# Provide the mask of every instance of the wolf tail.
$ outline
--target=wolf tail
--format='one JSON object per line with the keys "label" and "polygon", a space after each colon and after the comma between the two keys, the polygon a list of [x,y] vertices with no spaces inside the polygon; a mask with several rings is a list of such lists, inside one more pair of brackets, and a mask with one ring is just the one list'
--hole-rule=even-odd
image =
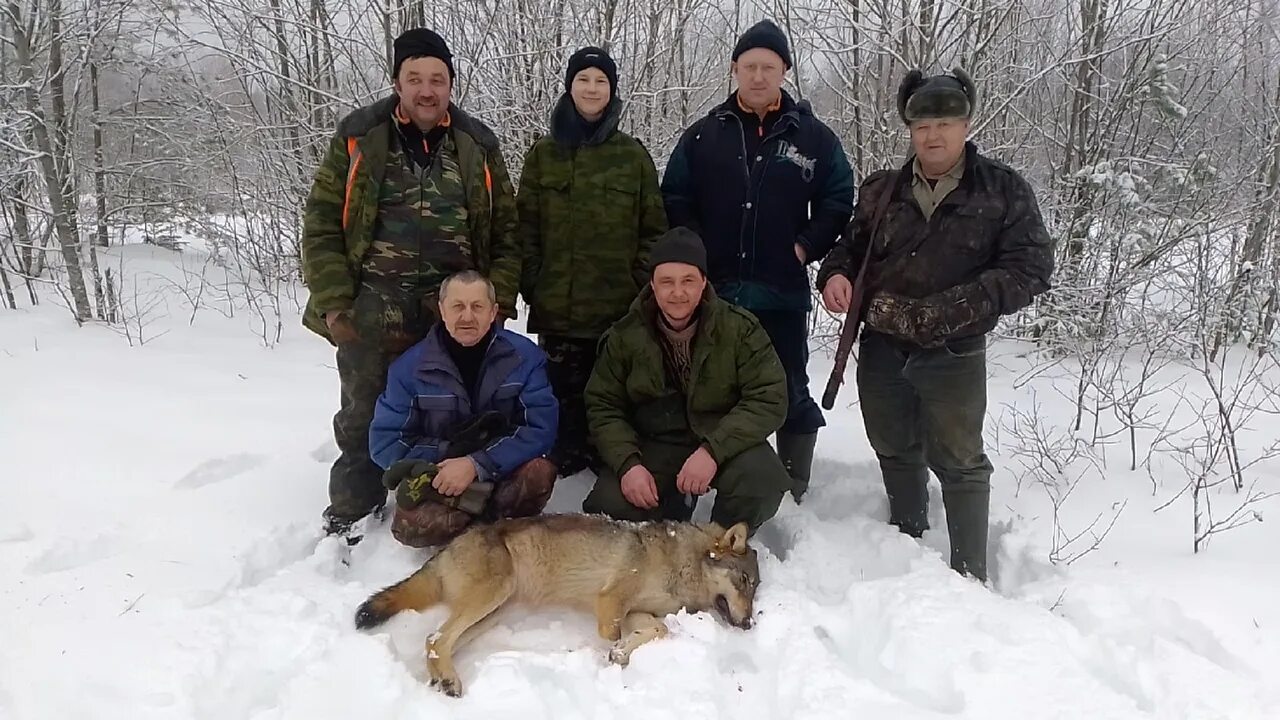
{"label": "wolf tail", "polygon": [[369,629],[380,625],[403,610],[423,610],[442,601],[442,587],[441,580],[431,567],[433,563],[429,562],[412,575],[400,582],[376,593],[358,607],[354,618],[357,629]]}

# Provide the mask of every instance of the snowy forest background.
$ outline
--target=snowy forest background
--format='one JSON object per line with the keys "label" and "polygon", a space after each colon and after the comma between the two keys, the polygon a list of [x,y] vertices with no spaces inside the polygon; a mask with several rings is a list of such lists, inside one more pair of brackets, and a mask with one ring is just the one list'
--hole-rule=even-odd
{"label": "snowy forest background", "polygon": [[[300,212],[311,176],[339,116],[386,93],[392,39],[404,28],[426,24],[447,37],[459,72],[454,99],[497,131],[514,178],[563,86],[564,62],[575,47],[605,45],[619,61],[625,130],[643,140],[661,170],[680,131],[730,92],[729,56],[738,33],[761,17],[773,17],[789,35],[796,63],[787,85],[837,131],[859,176],[902,161],[908,142],[894,102],[897,83],[910,67],[931,73],[962,65],[974,77],[982,95],[972,134],[981,150],[1016,167],[1031,181],[1058,247],[1054,289],[999,330],[1024,345],[1035,366],[1019,383],[1049,372],[1068,377],[1069,415],[1039,412],[1037,402],[992,410],[999,445],[1020,463],[1018,481],[1047,495],[1056,510],[1080,482],[1119,469],[1147,477],[1161,502],[1193,496],[1188,542],[1199,552],[1214,534],[1258,519],[1278,488],[1269,468],[1280,455],[1276,434],[1258,431],[1280,412],[1276,352],[1280,275],[1280,0],[1197,2],[1190,0],[784,0],[750,3],[739,0],[455,0],[445,3],[338,0],[3,0],[0,9],[0,305],[11,310],[51,301],[66,306],[69,322],[110,325],[131,345],[146,344],[158,315],[249,314],[265,346],[273,346],[306,297],[298,272]],[[138,241],[180,251],[192,236],[209,252],[175,279],[143,278],[108,249]],[[1071,560],[1094,548],[1124,508],[1115,506],[1087,522],[1055,529],[1053,560]],[[814,314],[814,349],[833,346],[839,319]]]}

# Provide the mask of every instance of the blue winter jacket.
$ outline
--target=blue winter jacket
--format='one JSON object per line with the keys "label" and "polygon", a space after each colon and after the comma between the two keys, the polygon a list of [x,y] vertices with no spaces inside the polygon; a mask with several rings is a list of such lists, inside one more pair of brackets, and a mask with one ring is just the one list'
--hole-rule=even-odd
{"label": "blue winter jacket", "polygon": [[814,115],[808,101],[796,103],[784,90],[780,116],[761,142],[750,167],[744,156],[746,148],[743,123],[735,111],[736,93],[689,127],[681,137],[666,168],[661,186],[670,226],[688,226],[702,237],[707,252],[708,276],[721,298],[754,309],[811,309],[807,269],[795,257],[794,244],[804,247],[808,262],[820,262],[833,247],[852,214],[855,191],[854,174],[838,136]]}
{"label": "blue winter jacket", "polygon": [[523,464],[551,451],[558,429],[558,404],[546,375],[546,357],[542,350],[526,337],[503,329],[496,330],[481,364],[474,407],[458,369],[442,343],[443,326],[438,323],[425,337],[390,364],[386,389],[378,399],[370,429],[370,451],[373,461],[385,470],[401,459],[420,459],[437,462],[449,456],[446,436],[450,429],[482,413],[495,410],[506,417],[513,432],[469,456],[476,464],[479,479],[502,479]]}

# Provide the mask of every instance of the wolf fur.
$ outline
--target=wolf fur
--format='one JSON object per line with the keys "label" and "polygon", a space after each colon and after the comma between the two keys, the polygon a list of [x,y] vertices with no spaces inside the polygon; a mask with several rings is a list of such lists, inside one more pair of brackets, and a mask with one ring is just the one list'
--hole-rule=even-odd
{"label": "wolf fur", "polygon": [[661,617],[684,608],[691,612],[715,610],[727,623],[746,630],[752,626],[754,596],[760,580],[756,552],[748,546],[748,528],[744,522],[727,529],[715,523],[653,522],[640,523],[612,520],[602,515],[543,515],[474,526],[453,540],[410,577],[369,597],[354,614],[358,629],[375,628],[403,610],[421,610],[442,603],[449,607],[449,618],[426,640],[427,667],[432,685],[455,697],[463,693],[453,662],[453,653],[478,633],[499,608],[509,604],[577,609],[595,614],[599,635],[613,644],[608,659],[625,666],[634,650],[644,643],[668,634]]}

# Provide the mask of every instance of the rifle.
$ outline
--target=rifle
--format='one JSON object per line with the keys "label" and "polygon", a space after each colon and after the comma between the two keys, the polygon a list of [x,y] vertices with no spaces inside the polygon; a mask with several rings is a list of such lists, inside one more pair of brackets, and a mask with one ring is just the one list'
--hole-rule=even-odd
{"label": "rifle", "polygon": [[833,369],[822,398],[822,407],[828,410],[832,409],[840,387],[843,383],[846,366],[861,325],[862,306],[865,295],[865,278],[875,241],[879,234],[881,224],[889,203],[896,190],[899,172],[895,170],[889,173],[885,181],[886,185],[879,196],[872,218],[872,229],[867,241],[866,248],[856,278],[853,282],[850,306],[842,327],[838,343]]}

